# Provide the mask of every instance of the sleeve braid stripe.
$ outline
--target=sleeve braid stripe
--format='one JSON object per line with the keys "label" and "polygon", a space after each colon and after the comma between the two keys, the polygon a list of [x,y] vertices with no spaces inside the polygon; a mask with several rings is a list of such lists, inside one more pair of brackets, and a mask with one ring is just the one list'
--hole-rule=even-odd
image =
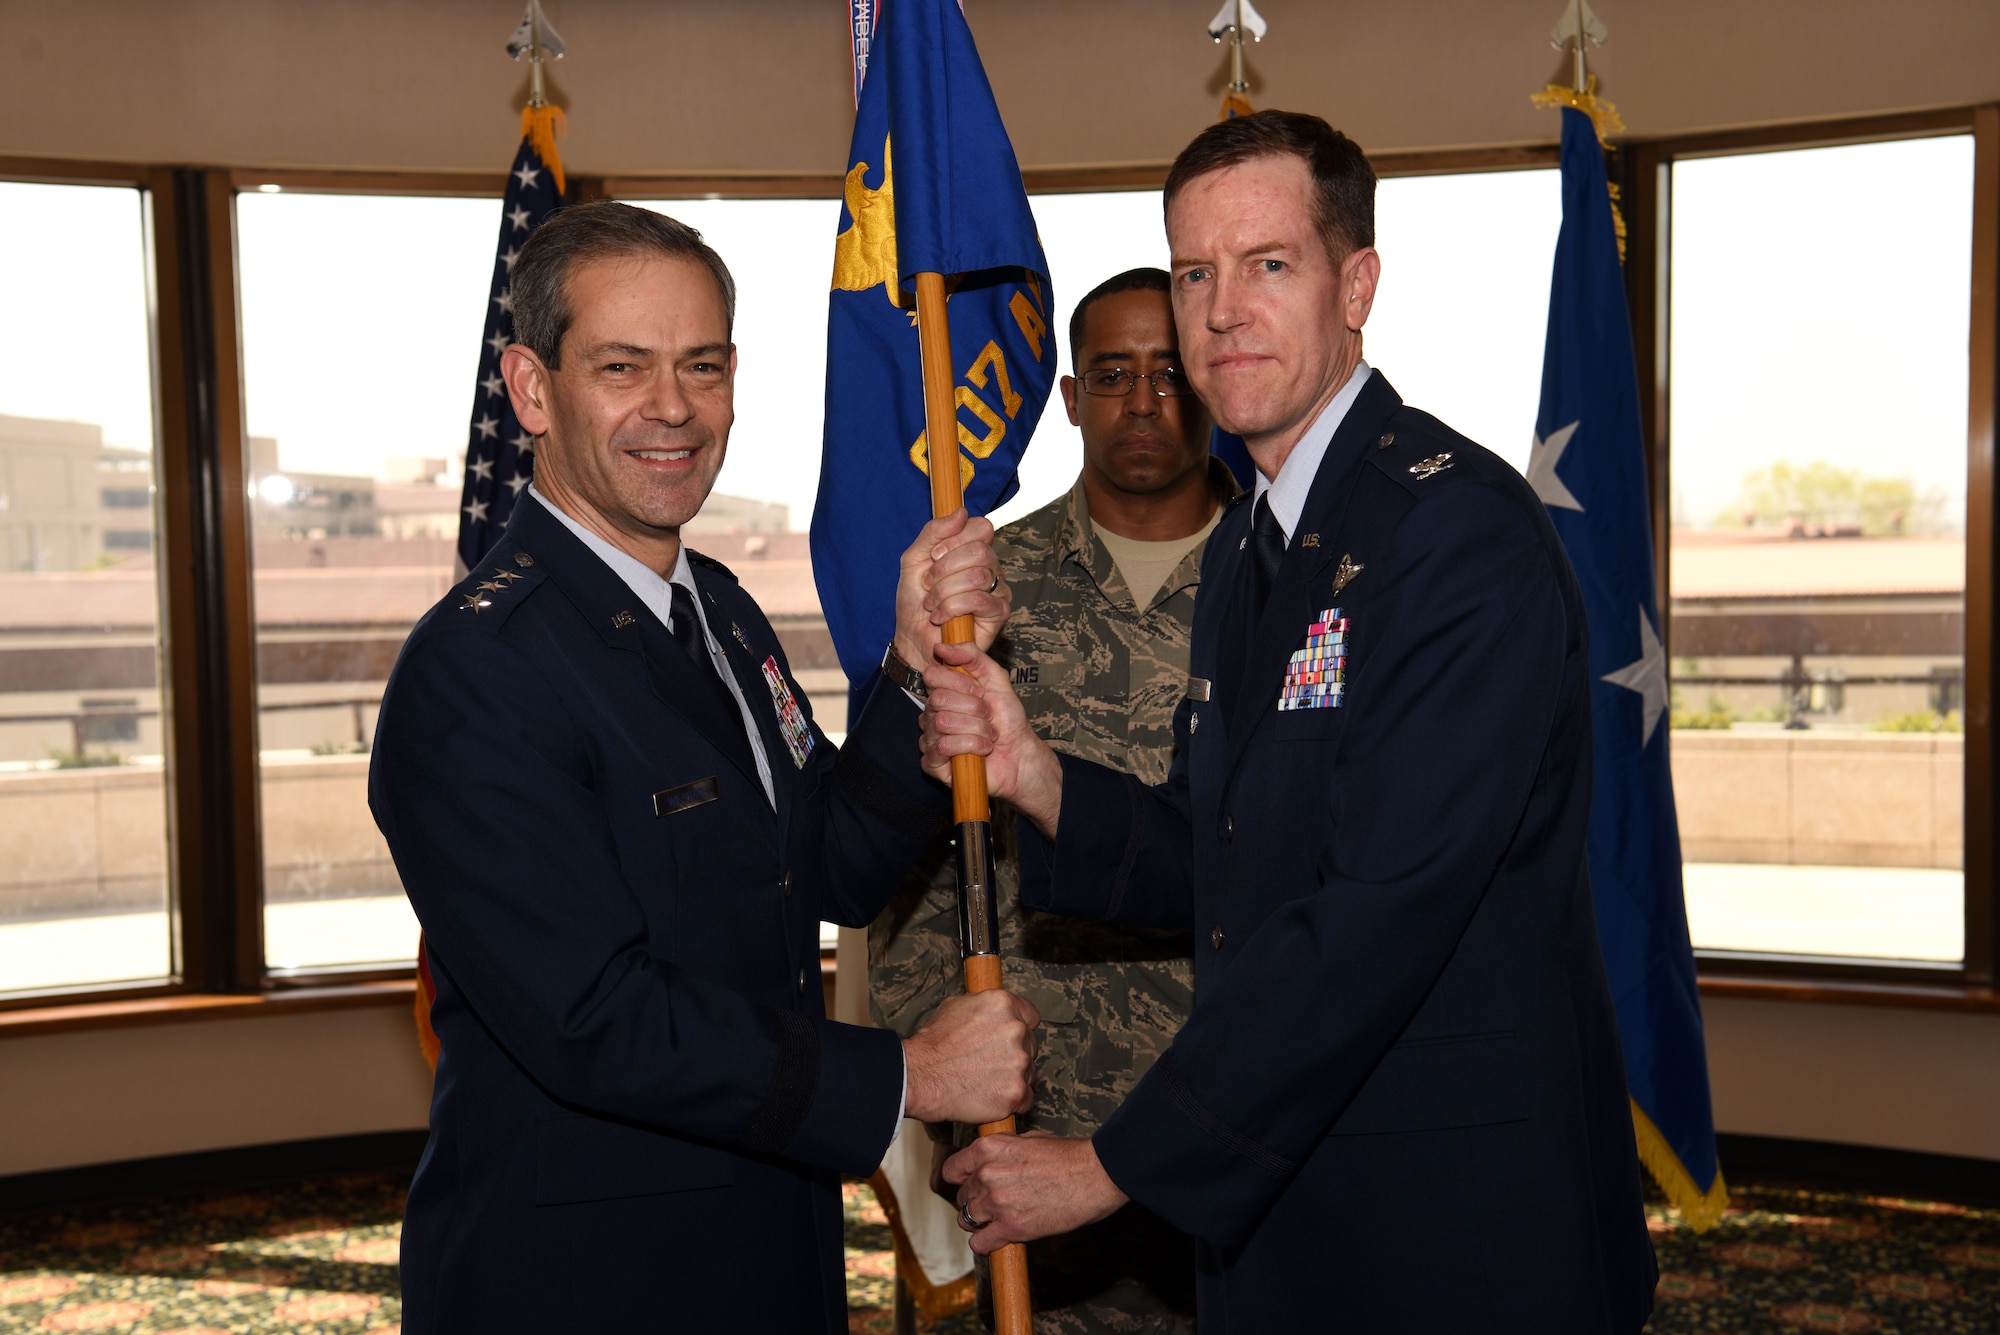
{"label": "sleeve braid stripe", "polygon": [[841,794],[898,833],[917,837],[930,836],[940,825],[939,812],[931,805],[912,799],[878,765],[855,749],[843,747],[838,753],[835,768],[836,783]]}
{"label": "sleeve braid stripe", "polygon": [[1173,1054],[1170,1049],[1158,1059],[1154,1068],[1164,1082],[1175,1105],[1200,1129],[1231,1151],[1272,1177],[1283,1180],[1288,1179],[1297,1171],[1298,1166],[1231,1128],[1198,1100],[1182,1078],[1173,1060]]}
{"label": "sleeve braid stripe", "polygon": [[754,1153],[779,1154],[794,1140],[808,1113],[818,1084],[821,1052],[819,1030],[812,1020],[799,1012],[771,1009],[766,1013],[774,1019],[778,1052],[771,1083],[761,1104],[741,1138],[743,1148]]}

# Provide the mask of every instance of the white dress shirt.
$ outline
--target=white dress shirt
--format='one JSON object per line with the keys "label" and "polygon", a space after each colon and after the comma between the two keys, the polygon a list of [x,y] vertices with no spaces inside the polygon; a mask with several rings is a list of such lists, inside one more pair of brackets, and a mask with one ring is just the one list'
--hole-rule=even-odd
{"label": "white dress shirt", "polygon": [[1364,359],[1358,363],[1348,380],[1300,438],[1273,479],[1266,478],[1260,468],[1255,476],[1252,505],[1268,491],[1270,509],[1285,535],[1287,547],[1302,515],[1303,509],[1330,442],[1372,371]]}
{"label": "white dress shirt", "polygon": [[[767,801],[775,807],[774,784],[760,729],[737,680],[707,622],[701,592],[693,580],[685,543],[681,544],[672,576],[664,579],[651,568],[582,526],[530,484],[527,492],[597,555],[657,617],[663,626],[672,627],[672,584],[687,588],[700,621],[703,641],[719,676],[737,703]],[[900,1126],[907,1100],[907,1063],[895,1123]]]}

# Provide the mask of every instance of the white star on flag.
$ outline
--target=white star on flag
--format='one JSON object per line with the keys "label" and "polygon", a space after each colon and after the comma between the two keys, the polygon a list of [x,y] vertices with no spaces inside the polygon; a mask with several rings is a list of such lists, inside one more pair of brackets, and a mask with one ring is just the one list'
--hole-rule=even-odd
{"label": "white star on flag", "polygon": [[500,258],[510,274],[520,255],[520,250],[516,247],[511,247],[501,254]]}
{"label": "white star on flag", "polygon": [[479,383],[489,396],[500,395],[504,390],[504,381],[498,374],[494,373]]}
{"label": "white star on flag", "polygon": [[482,439],[497,439],[497,430],[500,424],[499,419],[484,415],[473,423],[474,428],[479,432]]}
{"label": "white star on flag", "polygon": [[1611,673],[1603,674],[1601,679],[1633,691],[1641,696],[1642,709],[1641,750],[1648,744],[1669,701],[1666,661],[1663,646],[1642,605],[1638,615],[1641,654],[1637,660]]}
{"label": "white star on flag", "polygon": [[511,314],[513,310],[513,305],[511,295],[511,288],[507,288],[499,295],[491,300],[503,310]]}
{"label": "white star on flag", "polygon": [[532,216],[526,207],[518,206],[515,210],[508,212],[506,216],[516,230],[523,230],[527,229]]}
{"label": "white star on flag", "polygon": [[506,480],[504,484],[509,488],[514,496],[518,498],[519,494],[530,483],[530,478],[520,473],[515,473]]}
{"label": "white star on flag", "polygon": [[533,450],[535,442],[533,437],[524,431],[509,442],[522,453],[527,453]]}
{"label": "white star on flag", "polygon": [[468,468],[477,476],[483,480],[492,480],[494,461],[475,458],[469,461]]}
{"label": "white star on flag", "polygon": [[486,344],[492,348],[496,358],[504,352],[510,341],[504,333],[497,330],[494,335],[485,340]]}
{"label": "white star on flag", "polygon": [[529,167],[524,164],[520,169],[512,174],[521,182],[521,185],[525,188],[533,187],[538,181],[540,174],[540,170]]}
{"label": "white star on flag", "polygon": [[490,502],[475,500],[462,508],[470,523],[481,523],[486,521]]}
{"label": "white star on flag", "polygon": [[1550,508],[1564,508],[1582,512],[1583,508],[1556,473],[1555,469],[1580,424],[1580,419],[1552,432],[1546,440],[1539,438],[1534,440],[1526,479],[1539,498]]}

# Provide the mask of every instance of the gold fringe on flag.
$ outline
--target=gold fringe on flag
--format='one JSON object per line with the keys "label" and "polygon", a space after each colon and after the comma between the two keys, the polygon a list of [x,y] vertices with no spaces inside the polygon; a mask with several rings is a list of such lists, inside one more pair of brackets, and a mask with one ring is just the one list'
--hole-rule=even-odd
{"label": "gold fringe on flag", "polygon": [[1225,96],[1217,120],[1224,120],[1253,114],[1254,109],[1246,98],[1235,92],[1230,92]]}
{"label": "gold fringe on flag", "polygon": [[[1570,86],[1551,82],[1543,92],[1530,95],[1532,104],[1541,109],[1572,107],[1589,116],[1601,147],[1611,152],[1614,147],[1607,142],[1607,136],[1623,132],[1626,128],[1613,103],[1597,95],[1597,76],[1588,74],[1583,91]],[[1627,229],[1620,205],[1620,191],[1617,182],[1608,182],[1608,189],[1615,233],[1621,265],[1625,259],[1627,246]]]}
{"label": "gold fringe on flag", "polygon": [[1590,117],[1601,145],[1608,147],[1607,137],[1624,131],[1626,127],[1613,104],[1597,95],[1597,77],[1589,74],[1581,92],[1568,85],[1550,83],[1542,93],[1531,94],[1531,101],[1537,108],[1550,109],[1565,106],[1574,107]]}
{"label": "gold fringe on flag", "polygon": [[566,119],[562,109],[552,104],[526,105],[522,112],[522,131],[544,163],[551,170],[558,193],[566,192],[565,172],[555,141],[557,135],[566,133]]}
{"label": "gold fringe on flag", "polygon": [[1671,1204],[1681,1212],[1683,1218],[1696,1233],[1705,1232],[1719,1222],[1729,1203],[1729,1195],[1719,1163],[1712,1183],[1705,1194],[1694,1182],[1678,1156],[1646,1113],[1633,1101],[1631,1105],[1639,1158]]}

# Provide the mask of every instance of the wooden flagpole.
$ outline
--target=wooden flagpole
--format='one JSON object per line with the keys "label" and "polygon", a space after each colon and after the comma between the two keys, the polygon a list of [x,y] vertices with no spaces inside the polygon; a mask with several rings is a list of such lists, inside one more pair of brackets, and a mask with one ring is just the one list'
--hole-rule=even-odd
{"label": "wooden flagpole", "polygon": [[[1001,988],[1002,978],[990,837],[990,808],[984,757],[961,754],[952,758],[951,772],[958,872],[959,915],[966,990],[971,994]],[[920,271],[915,277],[933,517],[949,516],[964,504],[959,459],[956,394],[943,274]],[[1030,1301],[1025,1246],[1014,1242],[990,1255],[997,1335],[1031,1335]],[[953,645],[973,642],[975,619],[967,615],[954,618],[944,627],[943,640]],[[1014,1117],[979,1126],[979,1136],[1015,1132]]]}

